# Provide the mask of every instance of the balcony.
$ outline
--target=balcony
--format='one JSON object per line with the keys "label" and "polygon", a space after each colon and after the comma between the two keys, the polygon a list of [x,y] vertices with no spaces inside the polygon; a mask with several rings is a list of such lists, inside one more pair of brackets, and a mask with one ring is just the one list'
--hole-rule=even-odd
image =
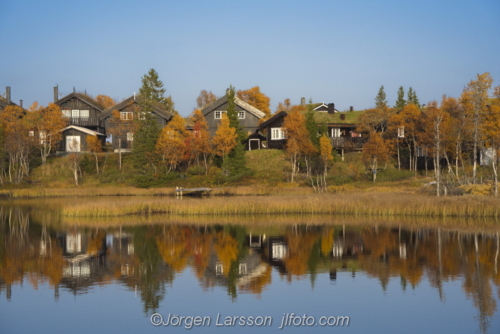
{"label": "balcony", "polygon": [[68,120],[68,124],[83,127],[104,127],[103,123],[98,117],[80,118],[74,118],[70,117],[65,119],[67,119]]}
{"label": "balcony", "polygon": [[362,148],[364,144],[367,140],[367,138],[359,137],[332,137],[331,139],[331,143],[334,148],[343,148],[358,149],[362,149]]}

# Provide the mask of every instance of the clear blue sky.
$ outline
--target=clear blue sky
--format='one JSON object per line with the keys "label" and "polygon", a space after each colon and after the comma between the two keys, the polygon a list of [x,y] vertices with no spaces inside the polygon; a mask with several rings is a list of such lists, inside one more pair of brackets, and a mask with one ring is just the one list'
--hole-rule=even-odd
{"label": "clear blue sky", "polygon": [[151,68],[156,69],[177,110],[185,116],[191,113],[200,90],[207,89],[220,96],[230,84],[241,90],[258,85],[270,99],[273,113],[279,101],[290,98],[293,103],[299,103],[302,96],[315,102],[334,102],[338,110],[371,108],[381,84],[385,87],[389,104],[394,104],[399,86],[415,89],[421,103],[441,99],[443,94],[458,97],[465,85],[479,73],[490,72],[496,85],[500,85],[500,0],[426,0],[414,1],[372,0],[246,1],[206,0],[80,1],[0,0],[0,94],[11,85],[13,101],[23,99],[25,107],[35,101],[45,105],[53,100],[53,87],[58,83],[60,92],[84,91],[93,96],[105,94],[119,100],[129,97],[140,88],[142,76]]}

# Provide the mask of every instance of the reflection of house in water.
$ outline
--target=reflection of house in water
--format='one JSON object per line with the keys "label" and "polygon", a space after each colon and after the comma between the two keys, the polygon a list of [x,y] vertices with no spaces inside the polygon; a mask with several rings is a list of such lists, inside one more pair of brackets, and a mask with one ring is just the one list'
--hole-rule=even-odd
{"label": "reflection of house in water", "polygon": [[237,264],[231,263],[232,266],[236,265],[237,267],[229,268],[219,259],[215,253],[212,253],[209,259],[208,265],[204,273],[202,285],[206,288],[216,286],[225,286],[234,284],[240,288],[252,283],[254,279],[263,275],[266,271],[268,267],[267,264],[262,262],[260,254],[255,249],[249,249],[248,254],[247,254],[239,259]]}
{"label": "reflection of house in water", "polygon": [[63,256],[65,260],[60,285],[70,290],[75,294],[80,293],[86,293],[89,287],[93,285],[96,281],[100,281],[106,274],[105,258],[106,248],[105,240],[97,235],[93,239],[88,235],[77,232],[68,232],[58,234],[58,240],[63,251]]}
{"label": "reflection of house in water", "polygon": [[118,269],[122,277],[126,277],[135,275],[134,267],[131,263],[132,257],[134,256],[135,252],[134,244],[132,235],[121,231],[116,233],[110,233],[106,235],[106,244],[108,255],[107,262],[111,269]]}
{"label": "reflection of house in water", "polygon": [[285,266],[284,261],[288,253],[288,247],[286,241],[284,237],[269,237],[265,242],[262,247],[263,251],[262,258],[273,266],[277,268],[281,274],[287,273]]}

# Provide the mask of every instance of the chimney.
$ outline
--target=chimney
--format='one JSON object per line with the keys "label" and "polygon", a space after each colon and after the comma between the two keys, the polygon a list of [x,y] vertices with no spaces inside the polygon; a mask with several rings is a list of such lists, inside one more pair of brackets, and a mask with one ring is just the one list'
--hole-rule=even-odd
{"label": "chimney", "polygon": [[345,114],[340,114],[340,118],[341,120],[345,120]]}
{"label": "chimney", "polygon": [[352,107],[351,105],[349,111],[352,112],[354,111],[353,105]]}
{"label": "chimney", "polygon": [[23,108],[23,100],[20,100],[20,107]]}
{"label": "chimney", "polygon": [[328,114],[334,114],[335,112],[335,107],[334,103],[329,103],[328,106]]}
{"label": "chimney", "polygon": [[55,86],[54,89],[54,104],[58,99],[58,93],[59,95],[58,90],[58,86]]}
{"label": "chimney", "polygon": [[12,87],[8,86],[6,88],[6,98],[7,104],[8,106],[11,102],[11,88]]}
{"label": "chimney", "polygon": [[306,102],[305,101],[305,97],[302,97],[301,100],[301,106],[305,106]]}

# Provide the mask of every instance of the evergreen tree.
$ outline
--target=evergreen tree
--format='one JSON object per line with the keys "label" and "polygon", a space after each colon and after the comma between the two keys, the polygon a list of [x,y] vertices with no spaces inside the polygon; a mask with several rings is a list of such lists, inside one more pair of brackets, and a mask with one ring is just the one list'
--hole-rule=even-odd
{"label": "evergreen tree", "polygon": [[139,91],[140,101],[141,108],[143,112],[151,112],[155,107],[172,114],[177,113],[174,109],[174,104],[170,96],[166,97],[165,96],[166,89],[163,86],[163,82],[159,78],[158,73],[154,69],[150,69],[149,72],[142,77],[142,85]]}
{"label": "evergreen tree", "polygon": [[408,91],[408,97],[407,95],[408,102],[413,104],[420,108],[420,104],[417,96],[415,91],[414,91],[411,86]]}
{"label": "evergreen tree", "polygon": [[384,90],[384,86],[382,85],[380,88],[378,93],[375,99],[375,105],[377,109],[387,109],[388,107],[388,103],[386,99],[386,94]]}
{"label": "evergreen tree", "polygon": [[159,79],[157,72],[152,68],[142,79],[142,85],[139,91],[139,97],[138,101],[140,109],[136,119],[137,125],[137,130],[134,136],[133,155],[133,160],[136,171],[136,179],[137,185],[145,187],[150,186],[158,175],[158,158],[155,152],[156,143],[160,134],[160,128],[155,116],[151,113],[157,108],[166,108],[169,104],[169,100],[164,97],[165,90],[162,83]]}
{"label": "evergreen tree", "polygon": [[308,131],[309,137],[313,145],[318,149],[319,149],[319,128],[314,116],[314,112],[312,108],[312,104],[308,109],[309,109],[306,114],[306,127]]}
{"label": "evergreen tree", "polygon": [[406,104],[407,103],[405,99],[404,98],[405,92],[404,94],[404,89],[401,85],[398,90],[396,103],[395,104],[395,108],[400,109],[402,109]]}
{"label": "evergreen tree", "polygon": [[228,100],[227,115],[230,122],[230,126],[236,130],[237,138],[237,144],[235,148],[229,153],[228,158],[224,160],[222,168],[230,175],[233,176],[237,175],[241,175],[247,172],[247,168],[245,166],[246,161],[245,158],[245,150],[243,145],[243,141],[246,140],[247,136],[238,119],[238,111],[236,110],[235,97],[235,88],[231,85],[227,92],[227,102]]}

